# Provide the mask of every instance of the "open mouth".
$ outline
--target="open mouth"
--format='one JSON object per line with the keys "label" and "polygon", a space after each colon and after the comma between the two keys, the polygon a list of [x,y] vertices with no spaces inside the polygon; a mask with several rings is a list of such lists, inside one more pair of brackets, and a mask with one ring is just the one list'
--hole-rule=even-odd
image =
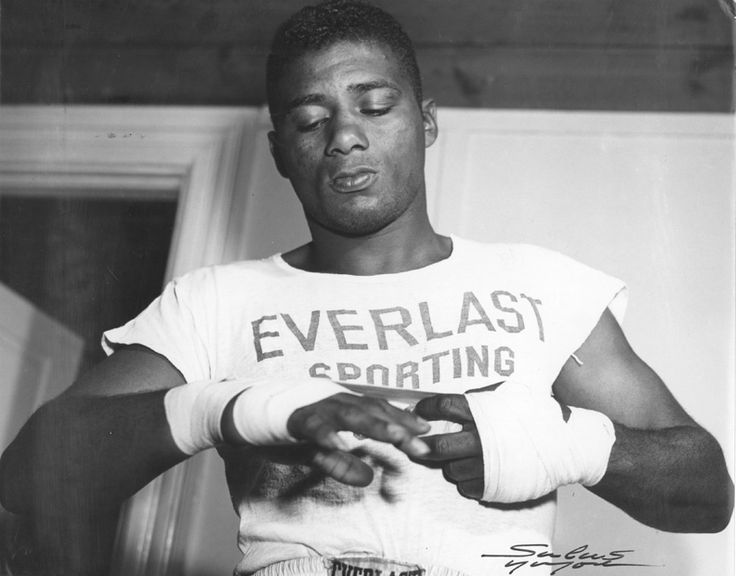
{"label": "open mouth", "polygon": [[361,191],[371,186],[377,178],[377,173],[369,169],[360,169],[354,171],[338,173],[330,182],[330,186],[339,193],[349,193]]}

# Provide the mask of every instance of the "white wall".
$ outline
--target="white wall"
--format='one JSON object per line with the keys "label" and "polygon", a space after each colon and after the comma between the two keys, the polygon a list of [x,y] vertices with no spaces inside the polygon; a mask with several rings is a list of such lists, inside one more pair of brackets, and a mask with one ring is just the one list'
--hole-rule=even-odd
{"label": "white wall", "polygon": [[[427,169],[430,213],[439,230],[482,240],[531,242],[555,248],[627,281],[632,295],[624,329],[636,350],[655,368],[690,414],[716,436],[725,449],[733,476],[734,336],[734,151],[730,116],[469,111],[440,109],[440,139],[429,152]],[[726,532],[716,535],[673,535],[646,528],[580,487],[561,490],[557,540],[558,550],[585,544],[600,553],[616,549],[635,549],[630,560],[666,566],[655,573],[671,576],[711,576],[729,573],[734,551],[733,521]],[[285,181],[276,174],[266,147],[264,116],[244,192],[249,195],[243,237],[233,237],[226,253],[231,257],[258,257],[296,245],[308,237],[301,212]],[[201,479],[199,490],[205,495],[196,515],[203,522],[193,531],[187,551],[187,574],[227,574],[237,556],[230,546],[234,541],[235,518],[221,514],[230,507],[219,462],[208,454],[207,477]],[[617,568],[618,576],[633,576],[637,569]]]}
{"label": "white wall", "polygon": [[[625,280],[630,287],[630,305],[623,327],[634,347],[662,377],[688,412],[722,442],[733,475],[734,321],[734,154],[731,118],[708,116],[451,111],[440,113],[440,125],[447,128],[431,159],[440,168],[433,176],[431,209],[438,228],[481,240],[530,242],[555,248]],[[558,550],[589,543],[592,550],[635,549],[634,561],[666,566],[668,576],[728,574],[726,566],[733,565],[733,521],[728,532],[713,536],[668,535],[642,526],[580,487],[561,490],[557,535]],[[642,569],[617,569],[617,575],[640,574]]]}

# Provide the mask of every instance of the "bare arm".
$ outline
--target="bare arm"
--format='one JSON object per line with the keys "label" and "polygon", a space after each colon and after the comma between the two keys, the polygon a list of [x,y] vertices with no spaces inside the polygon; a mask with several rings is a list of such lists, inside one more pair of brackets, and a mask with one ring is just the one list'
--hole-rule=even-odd
{"label": "bare arm", "polygon": [[[615,319],[607,310],[577,354],[583,362],[582,366],[569,359],[552,387],[557,399],[564,404],[598,411],[608,416],[614,423],[616,438],[604,478],[590,489],[643,523],[662,530],[684,532],[713,532],[722,530],[729,522],[733,508],[733,488],[720,447],[712,436],[693,421],[679,405],[658,376],[632,351]],[[463,423],[463,432],[424,438],[431,449],[430,455],[419,460],[441,465],[448,480],[456,484],[460,493],[467,498],[480,499],[484,489],[481,446],[467,402],[463,395],[442,395],[420,401],[416,412],[429,420],[442,419]]]}
{"label": "bare arm", "polygon": [[562,403],[603,412],[614,422],[616,437],[606,474],[591,490],[645,524],[664,530],[680,532],[712,532],[722,530],[728,524],[733,508],[733,485],[728,473],[722,451],[713,437],[691,419],[679,405],[661,380],[632,350],[615,319],[607,310],[578,353],[583,365],[579,366],[571,360],[564,367],[554,385],[555,395]]}
{"label": "bare arm", "polygon": [[22,515],[25,522],[31,524],[35,550],[32,567],[41,573],[102,574],[106,572],[114,537],[119,506],[127,498],[159,474],[184,458],[171,439],[163,409],[163,396],[167,389],[183,382],[181,375],[167,360],[143,348],[130,346],[117,352],[83,377],[62,395],[40,408],[27,422],[0,460],[0,500],[8,510]]}
{"label": "bare arm", "polygon": [[[166,417],[163,398],[170,388],[184,383],[183,377],[166,359],[145,348],[131,346],[118,351],[86,375],[59,397],[40,408],[29,420],[0,459],[0,500],[7,509],[33,519],[35,537],[48,564],[40,569],[45,573],[92,574],[106,573],[119,505],[155,477],[187,457],[174,443]],[[337,395],[297,410],[289,423],[289,429],[296,436],[311,442],[305,449],[313,464],[337,480],[362,486],[370,482],[372,471],[337,442],[336,431],[347,430],[390,443],[411,454],[418,454],[425,446],[414,438],[429,428],[413,416],[382,401],[345,394]],[[233,428],[231,411],[227,411],[222,421],[226,442],[243,443]]]}
{"label": "bare arm", "polygon": [[183,382],[181,375],[168,361],[144,348],[121,349],[92,370],[60,396],[40,408],[30,419],[3,455],[1,469],[2,502],[10,511],[27,513],[35,511],[55,512],[67,501],[72,509],[89,511],[106,509],[117,505],[159,474],[185,458],[170,438],[163,408],[163,396],[168,389]]}
{"label": "bare arm", "polygon": [[[25,425],[0,459],[0,500],[11,512],[28,513],[43,510],[56,513],[66,501],[70,509],[101,512],[115,507],[161,473],[188,457],[174,444],[166,418],[163,399],[168,389],[184,383],[183,377],[166,359],[141,346],[129,346],[115,353],[83,377],[59,397],[40,408]],[[323,401],[298,409],[289,420],[289,428],[294,435],[313,443],[314,448],[320,448],[317,465],[341,482],[367,484],[364,467],[344,450],[335,433],[343,429],[393,444],[413,455],[424,447],[415,437],[429,428],[415,417],[380,400],[345,394],[338,394]],[[231,409],[222,417],[225,441],[238,444],[244,443],[233,427]],[[343,459],[361,470],[342,474]]]}

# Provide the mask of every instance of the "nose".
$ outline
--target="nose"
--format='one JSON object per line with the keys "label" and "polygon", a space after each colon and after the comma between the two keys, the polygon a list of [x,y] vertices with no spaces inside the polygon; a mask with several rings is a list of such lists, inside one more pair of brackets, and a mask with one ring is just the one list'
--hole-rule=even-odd
{"label": "nose", "polygon": [[369,144],[367,136],[359,121],[355,118],[346,114],[341,114],[333,117],[330,128],[331,128],[329,140],[327,143],[326,152],[327,156],[333,156],[337,154],[347,155],[354,150],[366,150]]}

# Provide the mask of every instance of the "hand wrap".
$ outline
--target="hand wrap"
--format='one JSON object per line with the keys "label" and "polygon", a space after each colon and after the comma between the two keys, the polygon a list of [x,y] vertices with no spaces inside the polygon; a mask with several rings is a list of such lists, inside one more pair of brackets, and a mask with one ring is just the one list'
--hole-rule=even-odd
{"label": "hand wrap", "polygon": [[276,378],[266,380],[250,380],[196,381],[172,388],[164,397],[166,415],[172,436],[179,449],[190,455],[222,442],[221,420],[224,411],[229,402],[237,396],[233,408],[234,427],[247,443],[254,445],[270,445],[294,443],[298,441],[290,435],[287,429],[287,420],[295,410],[341,392],[352,393],[345,388],[325,378]]}
{"label": "hand wrap", "polygon": [[571,407],[569,419],[565,422],[562,406],[552,397],[534,392],[519,382],[507,381],[494,391],[471,392],[465,395],[479,434],[482,449],[484,472],[484,486],[483,501],[508,503],[519,502],[538,498],[554,490],[559,486],[578,482],[584,485],[594,485],[604,476],[615,437],[613,425],[609,418],[600,412]]}

